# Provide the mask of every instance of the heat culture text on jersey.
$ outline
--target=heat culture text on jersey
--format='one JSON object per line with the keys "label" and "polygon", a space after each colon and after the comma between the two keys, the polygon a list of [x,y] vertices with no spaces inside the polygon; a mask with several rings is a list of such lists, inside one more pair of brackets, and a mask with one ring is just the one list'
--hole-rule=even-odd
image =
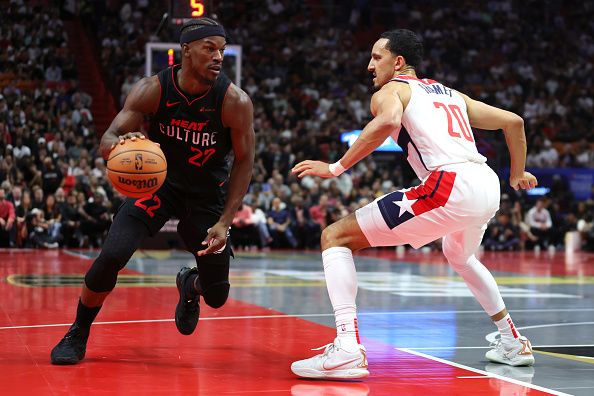
{"label": "heat culture text on jersey", "polygon": [[207,126],[209,122],[197,122],[172,118],[169,125],[159,122],[159,129],[162,134],[168,137],[185,142],[189,142],[194,145],[204,147],[215,146],[217,142],[216,137],[219,132],[202,132],[203,128]]}

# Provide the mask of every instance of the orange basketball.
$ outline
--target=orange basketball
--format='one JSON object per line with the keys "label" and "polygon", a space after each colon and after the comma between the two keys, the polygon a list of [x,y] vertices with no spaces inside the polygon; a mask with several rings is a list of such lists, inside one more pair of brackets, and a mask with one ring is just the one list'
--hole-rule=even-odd
{"label": "orange basketball", "polygon": [[128,139],[124,144],[117,144],[115,148],[110,152],[107,164],[107,174],[109,179],[116,190],[125,196],[136,198],[151,195],[159,189],[165,180],[167,172],[167,163],[164,154],[158,145],[147,139],[139,139],[132,141]]}

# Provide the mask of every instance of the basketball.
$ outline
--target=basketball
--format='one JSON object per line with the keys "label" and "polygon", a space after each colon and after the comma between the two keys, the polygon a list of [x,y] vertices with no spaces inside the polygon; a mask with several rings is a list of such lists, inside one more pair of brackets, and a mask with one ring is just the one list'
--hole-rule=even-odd
{"label": "basketball", "polygon": [[111,151],[107,163],[107,174],[109,179],[116,190],[122,194],[133,198],[137,198],[153,194],[160,188],[166,178],[167,170],[167,163],[163,152],[157,144],[147,139],[137,139],[136,141],[126,140],[125,144],[117,144],[115,148]]}

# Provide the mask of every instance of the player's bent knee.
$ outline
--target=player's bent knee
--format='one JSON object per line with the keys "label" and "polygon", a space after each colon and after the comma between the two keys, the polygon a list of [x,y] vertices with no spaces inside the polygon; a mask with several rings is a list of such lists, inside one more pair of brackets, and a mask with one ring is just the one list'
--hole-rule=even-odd
{"label": "player's bent knee", "polygon": [[94,264],[89,270],[85,276],[84,281],[88,289],[94,292],[99,293],[112,291],[114,289],[117,282],[117,271],[110,268]]}
{"label": "player's bent knee", "polygon": [[350,240],[348,235],[344,231],[339,222],[332,224],[328,226],[322,231],[321,238],[321,244],[322,250],[332,247],[338,247],[336,246],[346,247],[350,248],[349,243]]}
{"label": "player's bent knee", "polygon": [[455,241],[450,239],[445,239],[442,247],[442,251],[444,255],[449,262],[459,262],[462,258],[461,252],[462,252],[461,246]]}
{"label": "player's bent knee", "polygon": [[107,249],[102,251],[85,276],[85,283],[90,290],[96,292],[107,292],[113,290],[117,281],[117,274],[127,263],[127,258],[123,253],[116,250]]}
{"label": "player's bent knee", "polygon": [[225,282],[219,282],[211,285],[206,289],[204,290],[202,295],[204,300],[206,304],[213,308],[219,308],[223,306],[227,300],[229,294],[230,286],[229,282],[223,281]]}
{"label": "player's bent knee", "polygon": [[469,256],[465,254],[461,253],[454,248],[447,249],[444,245],[443,251],[444,255],[448,261],[450,265],[457,273],[461,273],[469,270],[473,265],[475,260],[473,260],[474,255]]}
{"label": "player's bent knee", "polygon": [[332,247],[345,247],[351,249],[353,252],[370,246],[367,240],[360,230],[354,215],[352,214],[326,227],[322,232],[320,241],[322,250],[325,250]]}
{"label": "player's bent knee", "polygon": [[329,247],[333,246],[332,244],[334,243],[337,238],[337,233],[335,229],[336,228],[334,224],[331,224],[324,229],[322,230],[321,237],[321,245],[323,249]]}

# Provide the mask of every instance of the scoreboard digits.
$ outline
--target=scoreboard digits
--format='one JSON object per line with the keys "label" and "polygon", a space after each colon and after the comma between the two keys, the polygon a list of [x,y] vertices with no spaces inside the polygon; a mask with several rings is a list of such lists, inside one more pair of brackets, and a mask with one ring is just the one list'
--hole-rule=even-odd
{"label": "scoreboard digits", "polygon": [[170,12],[169,14],[172,22],[176,24],[180,24],[189,19],[205,17],[211,13],[210,0],[170,0]]}

